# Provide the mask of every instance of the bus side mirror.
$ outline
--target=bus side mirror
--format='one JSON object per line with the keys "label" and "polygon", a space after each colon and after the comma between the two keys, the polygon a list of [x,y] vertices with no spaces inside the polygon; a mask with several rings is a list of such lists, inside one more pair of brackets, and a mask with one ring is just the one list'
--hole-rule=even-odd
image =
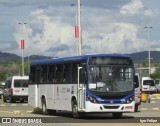
{"label": "bus side mirror", "polygon": [[139,83],[138,78],[137,76],[134,76],[134,88],[138,88],[139,87]]}
{"label": "bus side mirror", "polygon": [[137,83],[135,81],[134,83],[134,87],[137,88],[139,87]]}

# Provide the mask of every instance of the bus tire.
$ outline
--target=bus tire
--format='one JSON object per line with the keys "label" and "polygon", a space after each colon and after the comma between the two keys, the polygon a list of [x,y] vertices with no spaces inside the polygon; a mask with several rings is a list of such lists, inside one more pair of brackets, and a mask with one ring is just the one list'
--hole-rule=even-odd
{"label": "bus tire", "polygon": [[121,118],[123,113],[121,112],[114,112],[116,113],[112,113],[113,118]]}
{"label": "bus tire", "polygon": [[46,105],[46,101],[44,97],[42,100],[42,114],[47,115],[48,113]]}
{"label": "bus tire", "polygon": [[8,99],[9,104],[10,103],[14,102],[13,101],[13,100],[10,96]]}
{"label": "bus tire", "polygon": [[77,101],[74,99],[72,102],[72,116],[75,118],[81,118],[83,115],[83,113],[78,112],[78,108]]}
{"label": "bus tire", "polygon": [[3,94],[3,102],[6,103],[7,102],[5,96]]}
{"label": "bus tire", "polygon": [[136,103],[135,108],[135,110],[133,111],[138,112],[138,105]]}

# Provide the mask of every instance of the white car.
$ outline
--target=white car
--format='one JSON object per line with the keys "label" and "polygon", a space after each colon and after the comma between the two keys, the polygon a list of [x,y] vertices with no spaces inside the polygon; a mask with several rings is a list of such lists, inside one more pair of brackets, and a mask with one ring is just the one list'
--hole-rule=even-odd
{"label": "white car", "polygon": [[154,81],[154,80],[149,77],[142,77],[142,92],[146,92],[147,93],[152,94],[156,92],[156,87]]}
{"label": "white car", "polygon": [[3,93],[3,89],[0,85],[0,99],[2,97]]}
{"label": "white car", "polygon": [[4,87],[5,83],[1,83],[0,86],[0,98],[2,98],[3,92]]}
{"label": "white car", "polygon": [[17,100],[21,100],[19,101],[23,102],[27,100],[28,102],[28,89],[29,77],[27,76],[10,76],[12,77],[7,77],[4,88],[3,93],[3,100],[4,102],[8,101],[9,102],[13,102]]}

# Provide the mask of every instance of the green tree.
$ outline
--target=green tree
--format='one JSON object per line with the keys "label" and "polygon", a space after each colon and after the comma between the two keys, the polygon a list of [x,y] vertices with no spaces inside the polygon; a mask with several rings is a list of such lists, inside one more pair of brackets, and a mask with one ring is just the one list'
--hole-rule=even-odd
{"label": "green tree", "polygon": [[160,68],[158,68],[158,70],[157,68],[153,74],[150,74],[150,77],[155,80],[158,79],[160,79]]}

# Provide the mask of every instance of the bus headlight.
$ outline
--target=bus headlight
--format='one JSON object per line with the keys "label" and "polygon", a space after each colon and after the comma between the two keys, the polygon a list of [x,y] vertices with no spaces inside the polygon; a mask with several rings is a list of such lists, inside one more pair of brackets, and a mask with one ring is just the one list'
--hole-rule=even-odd
{"label": "bus headlight", "polygon": [[92,96],[88,95],[87,98],[90,102],[94,103],[98,103],[98,101],[94,98]]}
{"label": "bus headlight", "polygon": [[132,96],[126,100],[125,103],[127,104],[131,103],[134,99],[134,97]]}

